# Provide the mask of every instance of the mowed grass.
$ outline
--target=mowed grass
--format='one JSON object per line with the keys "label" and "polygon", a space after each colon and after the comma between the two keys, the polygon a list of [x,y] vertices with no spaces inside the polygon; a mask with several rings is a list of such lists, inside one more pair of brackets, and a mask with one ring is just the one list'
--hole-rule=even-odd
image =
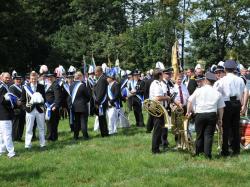
{"label": "mowed grass", "polygon": [[[69,132],[68,120],[60,121],[59,132],[59,141],[55,142],[48,142],[47,150],[40,150],[38,141],[33,142],[32,150],[28,151],[24,149],[24,143],[19,143],[15,142],[15,147],[18,157],[9,160],[6,155],[0,156],[0,186],[94,186],[227,186],[250,186],[250,152],[245,151],[238,157],[220,158],[216,158],[217,151],[216,150],[217,145],[215,140],[214,145],[213,160],[209,161],[202,157],[192,158],[188,152],[180,152],[170,149],[166,152],[158,155],[151,155],[151,134],[145,134],[145,128],[136,128],[134,125],[134,118],[132,112],[130,116],[132,127],[128,129],[120,129],[117,135],[106,138],[100,137],[99,133],[93,132],[94,117],[89,119],[89,132],[91,139],[87,141],[83,140],[76,141],[72,140],[73,134]],[[173,135],[169,134],[170,145],[174,147]],[[144,115],[146,123],[147,115]]]}

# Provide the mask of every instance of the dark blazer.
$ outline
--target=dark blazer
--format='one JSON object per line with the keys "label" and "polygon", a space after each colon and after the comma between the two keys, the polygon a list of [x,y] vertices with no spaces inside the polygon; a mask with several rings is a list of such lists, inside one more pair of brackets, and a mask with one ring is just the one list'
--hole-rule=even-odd
{"label": "dark blazer", "polygon": [[[44,104],[37,104],[29,105],[29,100],[30,102],[31,98],[27,92],[26,94],[25,88],[24,90],[24,86],[22,89],[21,102],[25,110],[25,111],[29,113],[33,111],[34,108],[36,108],[39,113],[43,113],[44,111]],[[39,92],[42,96],[43,97],[45,102],[46,102],[45,95],[45,89],[44,85],[37,83],[37,87],[36,92]],[[30,86],[30,83],[26,84],[29,86]]]}
{"label": "dark blazer", "polygon": [[[9,91],[19,98],[21,98],[22,91],[18,90],[14,84],[9,87]],[[18,87],[22,90],[22,86]]]}
{"label": "dark blazer", "polygon": [[45,95],[46,101],[47,102],[50,104],[55,103],[56,110],[57,109],[59,109],[61,105],[62,99],[61,89],[57,82],[55,80],[50,87],[45,91]]}
{"label": "dark blazer", "polygon": [[[71,100],[71,107],[74,113],[75,112],[84,113],[88,114],[89,113],[88,109],[88,105],[87,105],[89,101],[91,96],[91,92],[90,89],[87,88],[85,83],[82,83],[78,89],[73,103],[72,104],[72,99],[70,96]],[[70,90],[71,96],[75,86],[79,81],[75,81],[71,86],[70,84]]]}
{"label": "dark blazer", "polygon": [[13,110],[11,107],[11,106],[10,102],[5,100],[4,97],[4,95],[8,92],[1,82],[0,83],[0,120],[12,120],[13,118],[14,111]]}
{"label": "dark blazer", "polygon": [[198,86],[194,78],[192,77],[191,77],[188,83],[187,88],[190,95],[192,95],[195,90],[197,87]]}
{"label": "dark blazer", "polygon": [[119,105],[122,105],[120,104],[121,100],[120,102],[121,96],[120,85],[116,82],[115,81],[111,87],[111,91],[113,95],[113,99],[110,99],[108,96],[108,99],[109,103],[113,106],[115,106],[115,102],[118,102]]}
{"label": "dark blazer", "polygon": [[[133,96],[132,97],[132,102],[137,102],[141,103],[140,99],[136,96],[136,95],[140,95],[140,96],[144,96],[145,82],[141,80],[138,80],[138,81],[135,87],[136,91],[136,93],[137,94]],[[128,87],[129,91],[130,91],[132,90],[131,85],[130,83]]]}
{"label": "dark blazer", "polygon": [[[107,89],[108,83],[106,77],[103,75],[102,75],[94,86],[93,91],[94,91],[95,103],[96,105],[100,105],[103,99],[107,93]],[[107,107],[107,98],[103,105],[104,108]]]}
{"label": "dark blazer", "polygon": [[144,91],[144,99],[148,99],[149,98],[149,94],[150,86],[154,79],[152,78],[144,80],[145,84]]}

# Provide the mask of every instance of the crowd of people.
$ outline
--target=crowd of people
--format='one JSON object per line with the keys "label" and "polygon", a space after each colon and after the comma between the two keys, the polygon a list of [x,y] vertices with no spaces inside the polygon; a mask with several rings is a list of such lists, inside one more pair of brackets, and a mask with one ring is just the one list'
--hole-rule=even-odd
{"label": "crowd of people", "polygon": [[[160,153],[160,145],[164,150],[169,146],[168,137],[168,127],[164,126],[164,118],[149,115],[145,126],[143,115],[143,103],[145,99],[155,100],[165,107],[167,112],[171,115],[170,103],[173,103],[184,111],[184,115],[195,120],[196,142],[195,156],[204,153],[207,158],[211,158],[212,145],[216,124],[223,129],[223,142],[221,156],[229,156],[232,148],[232,154],[236,155],[240,153],[240,139],[239,128],[240,116],[246,113],[249,94],[248,79],[250,79],[250,71],[242,66],[237,72],[237,63],[231,59],[211,67],[206,73],[199,65],[195,68],[189,68],[179,73],[173,78],[173,68],[157,67],[144,74],[137,70],[131,71],[124,71],[119,68],[106,68],[99,66],[89,66],[88,71],[77,71],[72,65],[67,72],[60,66],[51,72],[44,65],[37,74],[34,70],[23,77],[17,72],[10,73],[6,72],[1,73],[0,80],[0,156],[7,151],[9,159],[15,156],[13,141],[22,141],[23,135],[25,149],[31,149],[34,136],[37,128],[39,141],[42,150],[46,145],[46,141],[58,141],[58,126],[61,118],[68,114],[69,118],[69,126],[75,140],[79,139],[81,130],[83,139],[88,140],[88,117],[96,115],[94,129],[100,131],[102,137],[116,134],[118,127],[126,128],[130,127],[127,112],[133,110],[137,127],[146,127],[146,133],[152,133],[152,154]],[[176,136],[176,143],[178,148],[178,141]]]}

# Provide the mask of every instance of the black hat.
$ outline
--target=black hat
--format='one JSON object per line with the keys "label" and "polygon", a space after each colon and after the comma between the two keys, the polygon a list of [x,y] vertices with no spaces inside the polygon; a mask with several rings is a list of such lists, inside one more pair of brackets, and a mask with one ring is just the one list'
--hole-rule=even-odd
{"label": "black hat", "polygon": [[49,71],[45,74],[46,76],[47,77],[57,77],[57,74]]}
{"label": "black hat", "polygon": [[74,77],[74,72],[67,72],[66,77]]}
{"label": "black hat", "polygon": [[233,60],[227,60],[224,64],[225,69],[236,69],[237,67],[237,63]]}
{"label": "black hat", "polygon": [[215,70],[213,71],[215,72],[220,71],[224,71],[224,67],[222,66],[217,66]]}
{"label": "black hat", "polygon": [[208,72],[205,74],[206,79],[213,81],[216,81],[217,79],[214,73]]}
{"label": "black hat", "polygon": [[136,70],[135,69],[132,73],[133,77],[135,75],[140,75],[140,71]]}
{"label": "black hat", "polygon": [[16,73],[13,77],[13,79],[22,79],[22,76]]}
{"label": "black hat", "polygon": [[196,81],[204,80],[205,79],[204,75],[198,75],[194,77]]}
{"label": "black hat", "polygon": [[168,68],[162,71],[164,73],[172,73],[173,72],[173,68],[171,67],[169,68]]}

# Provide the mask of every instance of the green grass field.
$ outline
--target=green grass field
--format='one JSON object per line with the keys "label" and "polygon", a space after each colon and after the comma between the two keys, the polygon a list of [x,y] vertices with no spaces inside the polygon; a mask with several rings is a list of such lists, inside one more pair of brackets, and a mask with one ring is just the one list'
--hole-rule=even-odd
{"label": "green grass field", "polygon": [[[19,143],[15,142],[15,149],[18,156],[10,160],[6,155],[0,156],[0,186],[76,186],[227,186],[250,186],[250,152],[245,151],[238,157],[220,158],[216,158],[216,142],[214,143],[213,160],[209,161],[202,157],[191,157],[189,153],[183,152],[178,152],[171,149],[164,153],[157,155],[151,155],[151,134],[146,134],[144,128],[138,128],[134,127],[132,114],[130,114],[132,123],[132,127],[128,129],[119,129],[119,133],[114,136],[102,139],[98,133],[93,132],[93,117],[89,121],[89,131],[91,139],[87,141],[83,140],[75,141],[72,139],[73,135],[69,131],[67,120],[60,122],[59,131],[60,129],[59,141],[54,143],[49,142],[46,150],[40,150],[38,141],[34,141],[32,150],[28,151],[24,149],[24,143]],[[170,144],[174,147],[173,135],[170,135]]]}

